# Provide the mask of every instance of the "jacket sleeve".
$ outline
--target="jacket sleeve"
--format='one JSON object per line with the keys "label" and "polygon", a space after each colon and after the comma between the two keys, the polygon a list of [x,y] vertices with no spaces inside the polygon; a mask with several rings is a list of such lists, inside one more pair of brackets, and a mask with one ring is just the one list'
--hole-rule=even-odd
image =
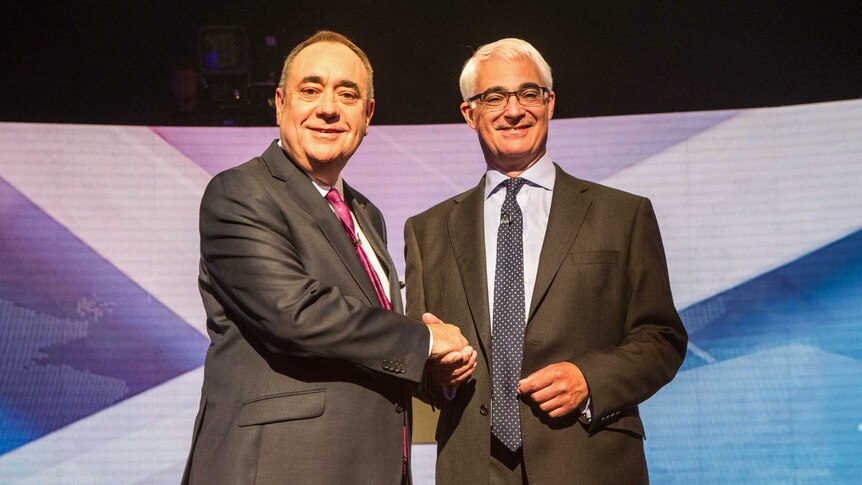
{"label": "jacket sleeve", "polygon": [[591,432],[600,429],[651,396],[672,379],[681,365],[686,352],[687,335],[673,303],[664,251],[658,225],[649,199],[641,198],[632,222],[627,265],[625,270],[626,286],[625,337],[618,346],[586,353],[572,360],[584,374],[589,386],[592,411]]}
{"label": "jacket sleeve", "polygon": [[[423,269],[421,253],[413,226],[413,218],[409,218],[405,223],[404,232],[406,268],[406,313],[411,318],[419,320],[427,310],[425,299],[423,276]],[[414,390],[415,396],[424,402],[436,407],[442,407],[445,403],[441,390],[428,381],[427,374],[423,374],[419,387]]]}
{"label": "jacket sleeve", "polygon": [[[291,214],[279,207],[271,193],[254,176],[233,169],[216,176],[207,187],[201,204],[200,223],[201,249],[201,288],[203,294],[211,293],[223,308],[227,318],[238,326],[243,333],[250,333],[270,352],[301,353],[345,360],[372,370],[419,382],[429,347],[429,333],[424,325],[394,312],[371,306],[365,301],[346,294],[337,286],[326,286],[306,270],[296,247],[294,230],[304,223],[310,231],[317,228],[299,218],[308,217],[304,212]],[[346,270],[334,263],[332,271]],[[219,328],[211,328],[216,339]]]}

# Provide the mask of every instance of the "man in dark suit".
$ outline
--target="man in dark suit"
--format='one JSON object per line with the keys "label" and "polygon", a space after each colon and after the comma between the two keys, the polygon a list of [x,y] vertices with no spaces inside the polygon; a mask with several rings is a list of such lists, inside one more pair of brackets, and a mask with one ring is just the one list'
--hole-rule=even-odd
{"label": "man in dark suit", "polygon": [[467,376],[475,356],[456,326],[440,323],[429,326],[400,315],[400,286],[387,249],[384,220],[378,209],[341,179],[341,171],[366,134],[374,110],[372,70],[366,55],[342,35],[323,30],[296,47],[286,59],[276,98],[280,137],[261,156],[216,176],[207,187],[200,207],[201,258],[199,283],[212,342],[206,358],[202,396],[183,482],[201,484],[309,484],[358,483],[395,484],[409,482],[408,460],[411,392],[429,358],[461,362],[459,376]]}
{"label": "man in dark suit", "polygon": [[480,48],[466,63],[461,76],[462,112],[467,124],[477,132],[488,170],[478,186],[409,219],[405,225],[408,315],[418,316],[430,311],[443,320],[457,322],[466,338],[479,349],[478,367],[469,380],[450,385],[447,376],[430,371],[427,397],[442,409],[437,428],[438,454],[436,482],[443,484],[632,484],[649,482],[643,448],[644,432],[637,406],[673,378],[685,355],[687,336],[673,304],[661,238],[651,203],[644,198],[578,179],[565,173],[546,153],[548,126],[555,104],[550,67],[532,45],[520,39],[504,39]]}

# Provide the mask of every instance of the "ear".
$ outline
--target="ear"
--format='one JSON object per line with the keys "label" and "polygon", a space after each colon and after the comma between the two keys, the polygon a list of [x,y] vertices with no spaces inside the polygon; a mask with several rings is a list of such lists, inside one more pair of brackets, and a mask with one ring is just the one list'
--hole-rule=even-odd
{"label": "ear", "polygon": [[368,100],[366,108],[365,136],[367,135],[369,126],[375,110],[375,100],[376,99],[372,98]]}
{"label": "ear", "polygon": [[476,128],[476,124],[473,117],[475,111],[470,102],[464,101],[460,106],[460,110],[465,120],[470,127],[475,130]]}
{"label": "ear", "polygon": [[551,119],[553,118],[554,109],[555,105],[555,95],[554,91],[550,91],[549,93],[548,106],[548,118]]}
{"label": "ear", "polygon": [[276,117],[277,125],[281,126],[281,118],[285,96],[284,90],[280,87],[276,89],[275,99]]}

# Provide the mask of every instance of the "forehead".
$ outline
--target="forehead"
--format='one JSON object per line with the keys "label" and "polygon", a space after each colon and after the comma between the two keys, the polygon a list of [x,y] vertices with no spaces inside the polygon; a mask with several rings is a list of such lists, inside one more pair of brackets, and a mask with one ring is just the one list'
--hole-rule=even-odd
{"label": "forehead", "polygon": [[482,92],[493,87],[499,87],[508,90],[514,90],[519,88],[524,84],[529,83],[542,84],[539,70],[533,61],[528,58],[523,57],[512,60],[501,56],[493,56],[479,64],[476,73],[476,92]]}
{"label": "forehead", "polygon": [[318,77],[328,82],[351,81],[363,88],[367,87],[367,74],[364,66],[358,55],[345,45],[334,42],[318,42],[305,48],[297,54],[289,68],[288,77],[288,83],[292,84],[297,83],[308,77]]}

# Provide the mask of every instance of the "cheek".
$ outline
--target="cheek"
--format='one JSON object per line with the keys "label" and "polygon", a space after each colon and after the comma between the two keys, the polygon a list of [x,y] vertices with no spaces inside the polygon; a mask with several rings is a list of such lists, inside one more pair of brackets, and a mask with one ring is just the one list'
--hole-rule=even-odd
{"label": "cheek", "polygon": [[486,120],[482,120],[478,125],[478,129],[486,138],[494,136],[496,133],[491,122]]}

